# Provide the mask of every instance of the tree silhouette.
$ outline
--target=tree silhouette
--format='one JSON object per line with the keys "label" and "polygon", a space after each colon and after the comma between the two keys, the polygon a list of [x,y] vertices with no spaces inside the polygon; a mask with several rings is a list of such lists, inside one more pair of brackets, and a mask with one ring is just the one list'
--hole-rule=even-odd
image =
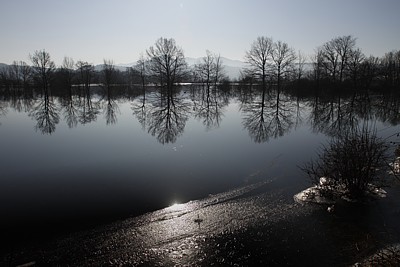
{"label": "tree silhouette", "polygon": [[361,64],[365,61],[365,57],[364,55],[359,48],[352,50],[349,52],[349,56],[347,60],[347,68],[349,77],[353,82],[355,89],[358,89],[358,86],[362,77],[363,68],[363,64]]}
{"label": "tree silhouette", "polygon": [[148,75],[148,62],[143,55],[144,54],[141,54],[139,59],[136,64],[134,68],[138,73],[139,74],[143,90],[145,89],[146,80]]}
{"label": "tree silhouette", "polygon": [[344,77],[345,69],[347,65],[351,50],[353,50],[356,43],[356,39],[350,35],[347,36],[337,37],[325,43],[322,48],[324,60],[324,65],[334,82],[337,80],[337,75],[339,75],[339,82],[343,81]]}
{"label": "tree silhouette", "polygon": [[47,94],[49,88],[50,78],[55,69],[55,65],[53,61],[51,60],[50,55],[49,53],[44,50],[39,50],[41,51],[36,50],[30,57],[31,60],[33,65],[33,70],[34,72],[37,76],[41,83],[42,87],[44,93]]}
{"label": "tree silhouette", "polygon": [[205,84],[208,87],[210,87],[212,83],[215,87],[224,76],[224,72],[223,63],[220,55],[213,54],[213,53],[207,50],[206,52],[206,56],[202,58],[200,63],[196,64],[194,68],[195,72],[194,76],[201,82]]}
{"label": "tree silhouette", "polygon": [[79,78],[80,86],[83,85],[83,89],[84,93],[87,97],[88,98],[90,98],[90,87],[92,79],[93,73],[94,73],[94,69],[93,65],[92,65],[87,62],[82,61],[78,61],[76,64],[76,66],[78,69],[79,74]]}
{"label": "tree silhouette", "polygon": [[13,61],[13,64],[11,65],[10,72],[10,76],[16,83],[17,87],[18,87],[22,86],[26,88],[27,87],[31,77],[32,71],[31,67],[25,62],[23,61],[16,62],[18,61]]}
{"label": "tree silhouette", "polygon": [[273,46],[272,55],[272,70],[275,77],[276,77],[278,94],[279,94],[281,87],[281,82],[283,76],[293,72],[293,64],[296,58],[294,50],[288,46],[288,44],[281,41],[277,41]]}
{"label": "tree silhouette", "polygon": [[72,94],[72,89],[73,79],[75,72],[74,68],[75,66],[74,60],[72,58],[68,57],[64,57],[63,62],[61,68],[62,73],[65,80],[65,82],[69,90],[70,94]]}
{"label": "tree silhouette", "polygon": [[262,82],[263,90],[266,90],[266,84],[268,72],[268,66],[269,62],[272,58],[273,44],[272,38],[262,36],[256,39],[251,46],[250,50],[246,52],[245,59],[246,63],[250,64],[250,72],[254,73]]}
{"label": "tree silhouette", "polygon": [[156,42],[154,46],[152,46],[146,51],[149,58],[149,63],[148,65],[150,74],[157,78],[162,86],[166,85],[167,89],[171,92],[173,84],[181,80],[187,72],[187,66],[184,55],[183,50],[177,46],[174,39],[167,39],[160,37]]}

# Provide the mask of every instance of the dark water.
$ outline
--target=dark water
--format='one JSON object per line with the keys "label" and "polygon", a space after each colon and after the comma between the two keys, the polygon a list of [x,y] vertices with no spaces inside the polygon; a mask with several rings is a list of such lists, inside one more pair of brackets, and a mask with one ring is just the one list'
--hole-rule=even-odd
{"label": "dark water", "polygon": [[338,96],[326,98],[311,96],[300,97],[282,93],[270,92],[262,105],[262,92],[234,87],[229,90],[208,91],[201,87],[186,86],[179,89],[171,95],[148,89],[146,95],[129,96],[106,93],[94,90],[90,96],[37,96],[28,99],[21,97],[8,97],[1,101],[0,137],[0,210],[3,233],[30,233],[40,228],[60,230],[60,225],[67,227],[98,224],[141,214],[177,203],[183,203],[251,184],[273,180],[275,189],[280,190],[287,199],[311,184],[298,167],[313,158],[318,148],[342,130],[366,120],[377,127],[378,135],[390,141],[399,141],[395,134],[399,131],[399,103],[393,96],[376,95],[362,96]]}

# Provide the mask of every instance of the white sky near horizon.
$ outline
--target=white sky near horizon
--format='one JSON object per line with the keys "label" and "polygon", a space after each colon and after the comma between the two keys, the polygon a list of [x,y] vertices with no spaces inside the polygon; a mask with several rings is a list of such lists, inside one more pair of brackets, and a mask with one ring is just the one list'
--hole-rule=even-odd
{"label": "white sky near horizon", "polygon": [[182,47],[186,57],[203,57],[207,49],[230,59],[242,60],[251,43],[259,36],[266,36],[286,42],[297,51],[299,50],[308,55],[312,54],[317,47],[337,36],[352,35],[357,38],[357,45],[367,55],[382,56],[387,52],[400,49],[400,0],[275,0],[122,0],[0,0],[0,62],[8,64],[15,60],[23,60],[30,64],[29,57],[35,50],[44,49],[49,52],[56,65],[60,65],[65,55],[71,57],[76,61],[81,60],[96,64],[102,63],[104,59],[112,59],[115,64],[132,63],[153,44],[159,37],[174,38],[178,46]]}

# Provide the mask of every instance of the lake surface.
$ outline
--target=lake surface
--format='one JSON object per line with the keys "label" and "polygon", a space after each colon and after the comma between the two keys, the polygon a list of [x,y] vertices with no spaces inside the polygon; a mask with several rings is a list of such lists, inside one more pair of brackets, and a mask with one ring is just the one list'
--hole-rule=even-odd
{"label": "lake surface", "polygon": [[99,88],[93,88],[90,95],[48,96],[39,95],[28,98],[17,96],[4,98],[0,103],[0,159],[0,213],[2,217],[2,228],[5,232],[23,228],[50,227],[57,225],[79,225],[83,222],[92,225],[138,215],[178,203],[183,203],[259,182],[274,181],[272,187],[281,190],[288,200],[296,193],[310,186],[310,182],[299,167],[316,156],[316,151],[333,136],[351,125],[356,125],[365,120],[377,127],[378,135],[390,141],[398,141],[399,123],[399,101],[391,96],[371,95],[367,100],[358,96],[347,96],[326,98],[311,96],[300,96],[271,92],[262,104],[262,93],[254,89],[236,87],[214,90],[197,86],[182,86],[172,94],[160,93],[158,89],[147,88],[144,96],[138,88],[138,93],[128,95],[119,93],[117,88],[107,92]]}

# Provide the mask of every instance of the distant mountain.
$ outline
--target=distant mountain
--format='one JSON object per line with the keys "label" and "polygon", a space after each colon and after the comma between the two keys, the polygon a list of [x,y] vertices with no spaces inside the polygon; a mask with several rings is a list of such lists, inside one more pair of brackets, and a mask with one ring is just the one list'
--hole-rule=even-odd
{"label": "distant mountain", "polygon": [[[246,68],[246,63],[243,62],[238,60],[234,60],[223,57],[221,57],[222,61],[222,66],[223,64],[225,74],[232,80],[238,79],[240,76],[240,72],[245,66]],[[202,57],[198,58],[194,58],[188,57],[185,59],[189,66],[193,66],[202,62]]]}
{"label": "distant mountain", "polygon": [[[232,80],[238,79],[240,76],[240,72],[246,65],[247,64],[243,62],[238,60],[234,60],[223,57],[221,57],[224,68],[225,74]],[[185,59],[190,68],[196,64],[197,64],[201,63],[202,59],[202,57],[197,58],[187,57]],[[131,63],[124,63],[118,64],[117,63],[116,68],[122,71],[126,70],[127,67],[131,67],[135,65],[136,61]],[[101,70],[103,65],[104,64],[102,64],[94,66],[96,70]]]}
{"label": "distant mountain", "polygon": [[[133,65],[127,66],[124,65],[126,64],[117,64],[119,65],[115,65],[115,69],[121,71],[126,71],[126,68],[131,66]],[[95,65],[94,67],[95,71],[99,71],[103,70],[103,68],[104,64],[98,64],[100,65]]]}

